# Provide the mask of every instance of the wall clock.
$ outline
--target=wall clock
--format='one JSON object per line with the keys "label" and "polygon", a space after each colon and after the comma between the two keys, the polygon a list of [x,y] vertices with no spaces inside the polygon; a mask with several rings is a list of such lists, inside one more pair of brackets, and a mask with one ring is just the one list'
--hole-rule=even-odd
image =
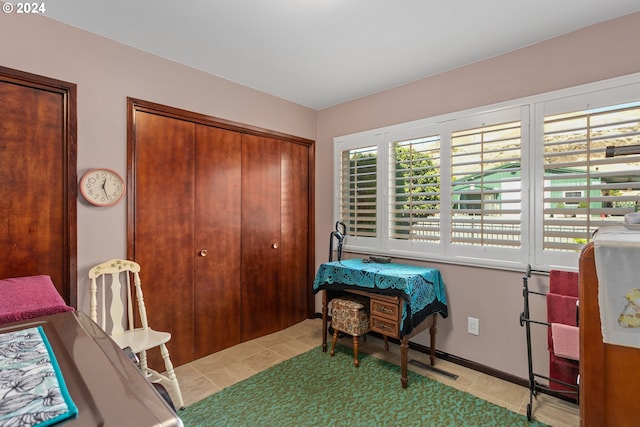
{"label": "wall clock", "polygon": [[91,169],[83,175],[80,181],[80,190],[83,197],[90,203],[96,206],[110,206],[115,204],[120,201],[124,194],[126,189],[123,178],[119,174],[112,170],[104,168]]}

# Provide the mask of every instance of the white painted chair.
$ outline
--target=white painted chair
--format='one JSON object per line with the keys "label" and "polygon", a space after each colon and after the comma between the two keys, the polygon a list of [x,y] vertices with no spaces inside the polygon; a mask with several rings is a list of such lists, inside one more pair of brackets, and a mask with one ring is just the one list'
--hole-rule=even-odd
{"label": "white painted chair", "polygon": [[[158,383],[172,390],[178,408],[183,408],[184,404],[179,384],[166,345],[171,338],[171,333],[156,331],[149,327],[140,279],[140,265],[132,261],[119,259],[114,259],[91,268],[88,275],[91,281],[90,290],[90,318],[100,326],[122,349],[129,347],[138,355],[140,362],[140,368],[143,373],[150,381]],[[148,367],[146,351],[159,347],[165,366],[166,371],[163,375]],[[135,288],[135,295],[141,326],[137,329],[134,325],[134,309],[131,285],[131,277]]]}

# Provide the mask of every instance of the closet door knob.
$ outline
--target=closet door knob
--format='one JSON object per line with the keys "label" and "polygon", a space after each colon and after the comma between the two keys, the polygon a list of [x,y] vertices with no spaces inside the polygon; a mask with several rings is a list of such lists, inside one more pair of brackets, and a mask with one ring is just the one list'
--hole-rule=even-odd
{"label": "closet door knob", "polygon": [[277,249],[279,246],[280,245],[276,242],[272,244],[272,248]]}
{"label": "closet door knob", "polygon": [[208,252],[206,249],[202,249],[204,250],[201,250],[199,254],[201,255],[199,256],[205,257],[207,256]]}

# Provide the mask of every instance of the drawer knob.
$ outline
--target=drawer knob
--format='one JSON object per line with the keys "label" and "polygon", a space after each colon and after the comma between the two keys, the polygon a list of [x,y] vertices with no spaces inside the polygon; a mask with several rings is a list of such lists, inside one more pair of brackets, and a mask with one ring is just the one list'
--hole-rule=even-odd
{"label": "drawer knob", "polygon": [[389,326],[383,323],[379,323],[375,325],[377,326],[376,327],[381,329],[388,330],[392,330],[392,327]]}

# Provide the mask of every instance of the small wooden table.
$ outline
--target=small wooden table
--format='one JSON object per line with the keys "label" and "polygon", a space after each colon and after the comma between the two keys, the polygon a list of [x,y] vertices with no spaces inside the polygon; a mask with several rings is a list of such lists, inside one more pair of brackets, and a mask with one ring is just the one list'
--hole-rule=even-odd
{"label": "small wooden table", "polygon": [[[346,292],[364,295],[370,298],[370,329],[384,336],[399,339],[401,354],[401,383],[403,388],[407,388],[407,360],[409,339],[428,328],[430,332],[430,364],[435,365],[435,354],[438,312],[444,319],[448,316],[448,312],[444,284],[438,269],[392,263],[386,264],[368,263],[361,259],[352,259],[322,264],[319,268],[313,286],[314,292],[324,291],[322,304],[323,336],[322,349],[327,352],[328,303],[334,297]],[[431,322],[426,322],[427,318],[431,318]]]}

